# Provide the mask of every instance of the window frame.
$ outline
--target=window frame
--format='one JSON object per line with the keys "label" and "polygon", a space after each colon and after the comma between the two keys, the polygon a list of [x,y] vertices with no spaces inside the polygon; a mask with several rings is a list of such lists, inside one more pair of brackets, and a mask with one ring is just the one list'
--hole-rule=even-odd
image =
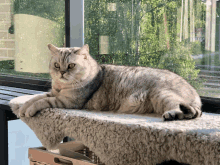
{"label": "window frame", "polygon": [[[51,80],[47,79],[31,78],[27,78],[23,76],[17,76],[4,74],[0,73],[0,85],[5,86],[35,90],[46,92],[47,91],[51,88]],[[80,17],[82,20],[77,19],[79,25],[80,21],[81,23],[81,27],[82,34],[79,34],[82,36],[77,36],[78,38],[71,33],[72,30],[79,30],[80,28],[79,26],[74,26],[71,21],[73,18],[75,16],[79,18],[77,14],[70,13],[75,10],[70,10],[72,4],[73,5],[70,0],[65,0],[65,25],[66,43],[66,47],[69,47],[74,46],[75,43],[78,42],[78,46],[82,46],[84,43],[84,36],[83,31],[84,25],[83,21],[84,21],[84,15],[82,12],[82,17]],[[220,98],[216,98],[200,96],[202,101],[202,111],[205,112],[220,114]],[[76,1],[77,1],[78,5],[82,5],[81,6],[84,12],[84,10],[83,5],[84,7],[84,0],[76,0],[75,2],[74,0],[74,5],[76,5]],[[74,28],[78,28],[79,29],[74,29]]]}

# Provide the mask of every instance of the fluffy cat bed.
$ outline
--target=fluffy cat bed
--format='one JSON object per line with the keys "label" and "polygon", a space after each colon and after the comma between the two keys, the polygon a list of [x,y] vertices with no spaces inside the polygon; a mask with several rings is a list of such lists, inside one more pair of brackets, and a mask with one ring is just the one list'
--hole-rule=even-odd
{"label": "fluffy cat bed", "polygon": [[[175,160],[179,162],[194,165],[220,165],[220,115],[218,114],[203,113],[201,118],[191,120],[175,121],[163,121],[161,117],[153,117],[149,115],[139,115],[117,114],[102,112],[94,112],[83,110],[48,109],[50,108],[43,110],[35,116],[30,118],[21,117],[21,120],[27,124],[35,133],[43,145],[48,149],[55,149],[57,144],[59,144],[65,136],[72,137],[77,140],[80,141],[97,155],[104,164],[109,165],[123,165],[127,164],[132,165],[140,164],[155,165],[166,160]],[[11,100],[10,105],[14,113],[17,115],[19,107],[26,101],[35,96],[33,95],[29,96],[22,96]]]}

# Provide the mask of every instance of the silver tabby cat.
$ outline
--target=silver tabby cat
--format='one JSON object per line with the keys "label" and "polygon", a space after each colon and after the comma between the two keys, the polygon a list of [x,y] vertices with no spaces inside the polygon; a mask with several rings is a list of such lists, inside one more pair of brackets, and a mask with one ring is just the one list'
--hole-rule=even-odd
{"label": "silver tabby cat", "polygon": [[100,111],[109,111],[121,113],[134,113],[138,114],[151,113],[161,114],[165,120],[190,119],[198,117],[202,115],[201,106],[201,100],[195,89],[180,76],[167,70],[155,69],[147,67],[137,67],[108,65],[99,65],[92,57],[89,53],[89,45],[84,45],[83,47],[63,48],[58,48],[51,44],[48,44],[48,47],[51,52],[52,56],[49,67],[50,73],[52,80],[52,88],[50,92],[38,96],[26,102],[19,110],[19,115],[29,117],[35,115],[37,111],[47,108],[85,109]]}

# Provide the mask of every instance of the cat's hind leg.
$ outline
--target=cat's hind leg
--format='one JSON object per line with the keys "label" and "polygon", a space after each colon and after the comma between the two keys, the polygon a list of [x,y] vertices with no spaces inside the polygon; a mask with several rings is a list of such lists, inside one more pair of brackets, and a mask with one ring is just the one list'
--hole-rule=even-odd
{"label": "cat's hind leg", "polygon": [[162,116],[165,121],[175,120],[179,120],[184,119],[184,115],[183,112],[178,109],[172,109],[174,110],[166,111]]}
{"label": "cat's hind leg", "polygon": [[179,104],[179,107],[175,109],[170,110],[165,112],[164,113],[162,116],[165,121],[168,120],[175,120],[188,119],[192,119],[198,117],[200,117],[202,114],[202,110],[201,112],[200,108],[196,108],[189,105],[187,105]]}
{"label": "cat's hind leg", "polygon": [[146,101],[147,99],[147,95],[148,91],[138,91],[132,94],[128,97],[122,100],[121,103],[120,107],[117,112],[120,113],[134,114],[138,114],[151,113],[153,110],[153,108],[150,102],[151,101]]}
{"label": "cat's hind leg", "polygon": [[195,100],[195,103],[190,104],[185,101],[182,97],[176,94],[171,91],[167,91],[163,90],[164,91],[160,91],[157,93],[152,97],[151,98],[151,102],[153,106],[154,110],[154,112],[159,114],[163,114],[162,116],[164,120],[175,120],[190,119],[195,118],[201,116],[201,105],[199,101]]}

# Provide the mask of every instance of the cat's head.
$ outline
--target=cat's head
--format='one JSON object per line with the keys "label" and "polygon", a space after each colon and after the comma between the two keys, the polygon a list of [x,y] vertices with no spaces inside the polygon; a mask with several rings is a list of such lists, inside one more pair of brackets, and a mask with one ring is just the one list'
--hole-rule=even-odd
{"label": "cat's head", "polygon": [[93,59],[89,53],[89,46],[85,45],[82,47],[63,48],[59,48],[51,44],[48,44],[48,47],[51,52],[52,56],[50,62],[49,67],[51,78],[56,82],[60,82],[70,84],[79,84],[89,80],[93,76],[98,72],[98,66],[97,62]]}

